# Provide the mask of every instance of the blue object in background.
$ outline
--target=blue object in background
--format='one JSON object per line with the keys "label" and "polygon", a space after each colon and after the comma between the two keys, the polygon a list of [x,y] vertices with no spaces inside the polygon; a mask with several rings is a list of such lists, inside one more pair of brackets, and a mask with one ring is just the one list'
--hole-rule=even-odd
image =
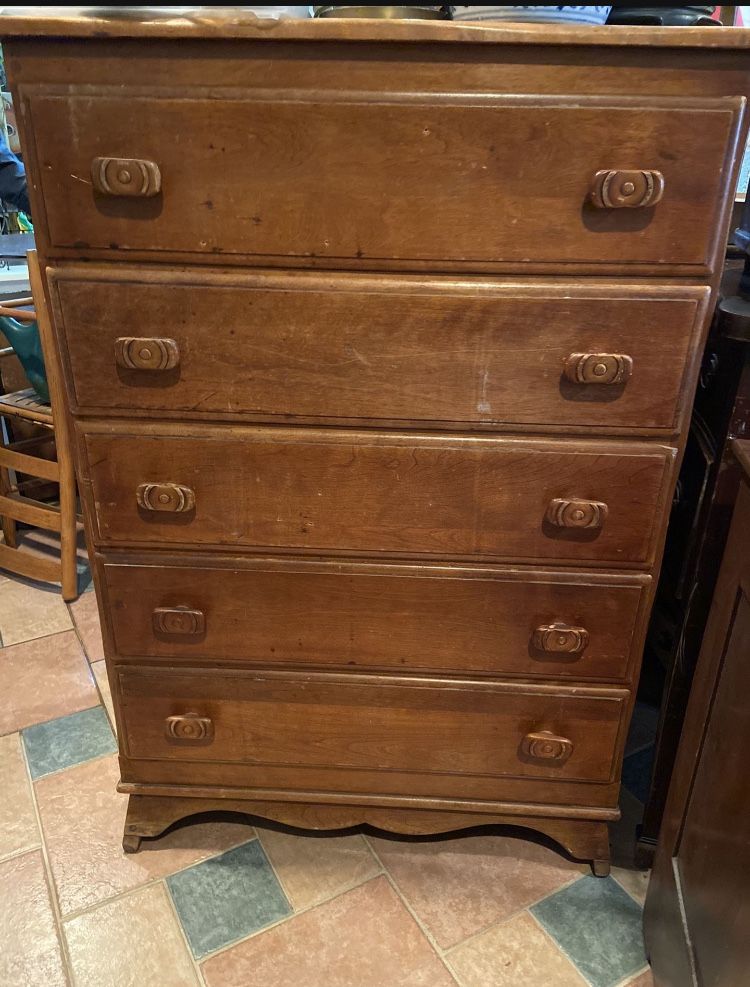
{"label": "blue object in background", "polygon": [[44,403],[49,403],[49,392],[44,361],[38,327],[36,322],[21,322],[11,317],[0,317],[0,327],[19,359],[30,384]]}

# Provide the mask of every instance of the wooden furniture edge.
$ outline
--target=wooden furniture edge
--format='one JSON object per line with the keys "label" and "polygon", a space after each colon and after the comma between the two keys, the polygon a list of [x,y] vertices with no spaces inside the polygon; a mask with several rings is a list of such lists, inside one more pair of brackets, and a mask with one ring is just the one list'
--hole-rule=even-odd
{"label": "wooden furniture edge", "polygon": [[443,834],[470,827],[493,825],[511,826],[539,832],[561,845],[572,858],[590,860],[595,876],[606,877],[610,869],[607,819],[566,819],[504,813],[484,813],[425,809],[246,799],[144,795],[130,795],[124,831],[123,848],[127,853],[138,852],[143,838],[155,838],[179,820],[192,815],[216,811],[238,813],[305,830],[337,830],[363,826],[411,836]]}
{"label": "wooden furniture edge", "polygon": [[691,27],[688,31],[673,27],[535,24],[531,23],[499,24],[436,21],[339,18],[317,19],[230,18],[200,15],[142,20],[127,18],[27,14],[1,17],[0,36],[4,38],[45,37],[49,38],[72,37],[97,39],[118,38],[210,39],[275,41],[402,42],[472,43],[513,45],[698,48],[743,50],[750,47],[750,31],[731,27]]}

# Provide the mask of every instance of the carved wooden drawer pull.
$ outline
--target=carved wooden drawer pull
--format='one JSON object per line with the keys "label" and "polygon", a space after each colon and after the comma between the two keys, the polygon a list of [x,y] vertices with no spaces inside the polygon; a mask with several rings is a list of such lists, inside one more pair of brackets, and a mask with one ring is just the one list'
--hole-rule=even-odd
{"label": "carved wooden drawer pull", "polygon": [[564,361],[564,374],[567,379],[577,384],[621,384],[628,380],[632,373],[633,361],[630,356],[623,354],[599,353],[572,353]]}
{"label": "carved wooden drawer pull", "polygon": [[202,611],[185,607],[159,607],[154,609],[152,616],[153,627],[155,631],[166,634],[191,635],[199,635],[205,632],[205,616]]}
{"label": "carved wooden drawer pull", "polygon": [[145,510],[159,512],[182,513],[191,511],[195,506],[195,492],[190,488],[180,484],[166,482],[168,483],[144,483],[139,485],[136,492],[138,505]]}
{"label": "carved wooden drawer pull", "polygon": [[527,734],[522,741],[522,750],[524,754],[535,759],[554,762],[558,764],[564,763],[570,756],[573,750],[573,744],[569,739],[558,736],[549,731],[540,731]]}
{"label": "carved wooden drawer pull", "polygon": [[665,184],[663,174],[655,170],[601,170],[596,173],[590,195],[593,204],[599,208],[641,208],[656,205],[662,198]]}
{"label": "carved wooden drawer pull", "polygon": [[547,511],[546,517],[549,522],[559,527],[566,528],[601,528],[608,514],[608,508],[605,503],[595,501],[572,499],[555,498],[550,501]]}
{"label": "carved wooden drawer pull", "polygon": [[567,654],[578,654],[584,651],[589,641],[589,633],[585,628],[570,626],[562,622],[556,622],[548,625],[541,625],[534,630],[532,637],[533,646],[538,650],[550,653]]}
{"label": "carved wooden drawer pull", "polygon": [[161,371],[173,369],[179,364],[180,357],[178,343],[172,338],[120,337],[115,342],[115,358],[118,366],[131,370]]}
{"label": "carved wooden drawer pull", "polygon": [[93,159],[91,167],[92,182],[96,191],[104,195],[120,197],[153,197],[161,190],[161,175],[157,163],[148,160],[105,157],[98,157]]}
{"label": "carved wooden drawer pull", "polygon": [[175,744],[206,745],[212,743],[214,736],[214,729],[213,722],[210,718],[201,716],[195,713],[187,713],[183,715],[168,716],[165,721],[165,732],[168,742]]}

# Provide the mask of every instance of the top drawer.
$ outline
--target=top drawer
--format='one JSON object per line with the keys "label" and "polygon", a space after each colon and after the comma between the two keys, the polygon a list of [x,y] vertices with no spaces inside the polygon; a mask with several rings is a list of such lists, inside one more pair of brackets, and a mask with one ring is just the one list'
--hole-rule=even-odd
{"label": "top drawer", "polygon": [[[606,270],[704,272],[712,266],[722,203],[727,190],[744,99],[699,100],[388,93],[223,90],[220,98],[147,96],[108,87],[60,88],[36,87],[25,109],[32,117],[45,215],[34,214],[52,252],[94,256],[183,254],[269,263],[299,262],[326,266],[498,270],[565,267],[601,272]],[[618,171],[594,205],[592,198],[599,172]],[[648,172],[646,185],[622,171]]]}

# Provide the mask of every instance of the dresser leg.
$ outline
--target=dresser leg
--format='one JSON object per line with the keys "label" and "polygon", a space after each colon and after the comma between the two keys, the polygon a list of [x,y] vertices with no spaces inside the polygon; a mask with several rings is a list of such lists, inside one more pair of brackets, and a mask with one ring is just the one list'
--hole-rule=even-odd
{"label": "dresser leg", "polygon": [[610,873],[610,863],[609,859],[603,860],[594,859],[592,862],[592,868],[593,874],[597,877],[607,877]]}
{"label": "dresser leg", "polygon": [[135,853],[139,850],[141,842],[141,837],[136,835],[126,834],[123,836],[122,843],[123,849],[125,853]]}

